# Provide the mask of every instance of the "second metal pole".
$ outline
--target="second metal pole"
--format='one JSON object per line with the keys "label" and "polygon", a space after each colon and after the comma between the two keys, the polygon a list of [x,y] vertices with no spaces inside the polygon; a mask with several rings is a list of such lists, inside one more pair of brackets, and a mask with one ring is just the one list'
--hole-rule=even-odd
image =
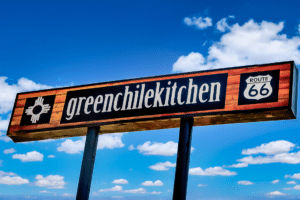
{"label": "second metal pole", "polygon": [[185,200],[186,198],[187,184],[188,180],[189,162],[191,146],[192,130],[193,123],[194,119],[191,117],[189,118],[181,118],[180,129],[179,138],[178,149],[176,167],[176,171],[174,187],[173,194],[173,200]]}
{"label": "second metal pole", "polygon": [[87,133],[85,145],[83,157],[81,168],[79,181],[78,185],[77,194],[76,200],[88,200],[89,198],[90,188],[94,166],[95,159],[98,141],[99,132],[100,128],[99,126],[94,126],[96,127],[89,127]]}

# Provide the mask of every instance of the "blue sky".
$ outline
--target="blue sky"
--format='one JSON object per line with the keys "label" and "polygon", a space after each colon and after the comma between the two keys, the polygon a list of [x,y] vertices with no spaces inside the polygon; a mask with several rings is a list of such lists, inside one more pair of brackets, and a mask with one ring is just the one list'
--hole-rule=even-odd
{"label": "blue sky", "polygon": [[[16,93],[57,87],[77,85],[193,71],[294,60],[296,65],[300,65],[300,30],[299,1],[279,1],[120,1],[108,2],[50,1],[46,2],[34,1],[0,1],[0,47],[0,199],[74,199],[76,194],[85,137],[79,137],[22,143],[13,143],[6,135],[7,128]],[[300,184],[299,119],[279,121],[193,127],[192,145],[193,149],[190,159],[190,170],[187,193],[187,199],[283,199],[300,198]],[[90,199],[171,199],[175,174],[175,167],[179,129],[160,130],[103,135],[99,137],[99,141],[91,189]]]}

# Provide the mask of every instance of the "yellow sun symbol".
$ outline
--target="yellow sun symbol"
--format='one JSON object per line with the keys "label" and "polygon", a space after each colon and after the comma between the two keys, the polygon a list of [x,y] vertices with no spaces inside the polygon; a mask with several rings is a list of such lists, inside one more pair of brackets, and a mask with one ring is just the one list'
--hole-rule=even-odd
{"label": "yellow sun symbol", "polygon": [[50,110],[51,106],[48,104],[43,105],[44,100],[43,97],[38,97],[38,99],[36,99],[35,104],[33,106],[29,106],[28,109],[27,108],[25,112],[27,115],[31,115],[31,121],[32,123],[36,123],[40,118],[40,115],[44,113],[46,113]]}

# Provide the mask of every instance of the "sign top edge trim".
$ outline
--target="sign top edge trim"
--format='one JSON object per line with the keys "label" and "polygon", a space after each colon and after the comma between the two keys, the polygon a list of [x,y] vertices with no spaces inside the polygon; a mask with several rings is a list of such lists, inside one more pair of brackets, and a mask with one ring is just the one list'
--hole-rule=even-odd
{"label": "sign top edge trim", "polygon": [[111,81],[102,82],[87,84],[72,86],[60,87],[47,89],[41,90],[36,90],[32,91],[24,92],[17,93],[16,97],[20,96],[18,95],[34,93],[51,91],[58,90],[68,89],[73,88],[90,86],[102,84],[114,83],[131,81],[138,80],[156,78],[160,78],[170,76],[189,75],[191,74],[202,73],[218,71],[223,71],[228,70],[245,68],[254,67],[262,67],[272,65],[278,65],[287,64],[291,64],[291,66],[295,66],[295,62],[293,61],[282,61],[284,62],[280,62],[261,64],[248,65],[235,67],[222,68],[209,70],[197,71],[188,72],[180,73],[169,74],[159,75],[144,77],[128,79],[117,80]]}

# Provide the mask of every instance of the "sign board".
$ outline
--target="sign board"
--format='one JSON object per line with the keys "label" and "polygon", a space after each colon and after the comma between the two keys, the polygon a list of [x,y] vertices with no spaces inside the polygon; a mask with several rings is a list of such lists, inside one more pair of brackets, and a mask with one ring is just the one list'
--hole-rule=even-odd
{"label": "sign board", "polygon": [[222,69],[143,78],[94,84],[22,93],[17,94],[16,100],[7,134],[15,142],[29,141],[56,138],[86,135],[87,126],[100,125],[100,133],[111,133],[150,130],[180,127],[180,117],[194,117],[194,126],[221,124],[251,122],[290,119],[295,119],[296,115],[297,88],[298,70],[295,66],[293,61],[287,62]]}

